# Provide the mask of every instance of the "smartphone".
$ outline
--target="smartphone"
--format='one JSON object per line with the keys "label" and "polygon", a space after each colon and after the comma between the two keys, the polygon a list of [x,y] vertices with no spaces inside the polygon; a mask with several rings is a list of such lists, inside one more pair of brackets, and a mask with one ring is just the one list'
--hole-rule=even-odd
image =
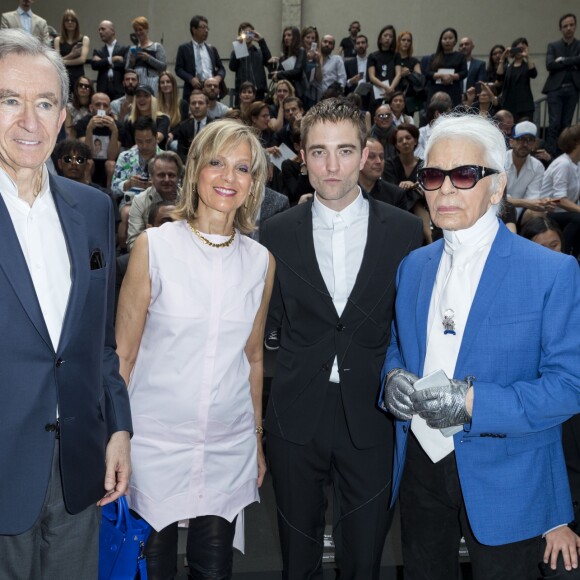
{"label": "smartphone", "polygon": [[522,48],[520,47],[514,47],[510,48],[510,54],[513,55],[519,54],[522,52]]}
{"label": "smartphone", "polygon": [[96,114],[97,114],[98,117],[102,117],[106,116],[106,111],[103,109],[98,109]]}
{"label": "smartphone", "polygon": [[317,49],[317,44],[316,42],[312,42],[310,50],[312,51],[316,51]]}

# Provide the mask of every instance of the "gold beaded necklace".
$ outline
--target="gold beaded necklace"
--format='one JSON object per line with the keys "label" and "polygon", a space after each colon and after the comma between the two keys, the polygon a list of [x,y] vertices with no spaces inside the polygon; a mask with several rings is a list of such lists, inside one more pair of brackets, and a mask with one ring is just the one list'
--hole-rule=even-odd
{"label": "gold beaded necklace", "polygon": [[201,241],[204,244],[214,248],[226,248],[230,246],[233,242],[235,237],[236,232],[234,228],[232,228],[232,233],[229,239],[221,243],[217,243],[212,242],[206,238],[190,223],[188,223],[191,230]]}

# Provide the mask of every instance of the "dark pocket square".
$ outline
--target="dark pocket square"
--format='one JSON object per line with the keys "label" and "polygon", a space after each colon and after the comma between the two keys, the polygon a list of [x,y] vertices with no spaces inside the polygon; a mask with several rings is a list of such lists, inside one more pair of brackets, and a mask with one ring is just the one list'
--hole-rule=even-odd
{"label": "dark pocket square", "polygon": [[105,267],[105,261],[104,256],[102,252],[98,247],[91,252],[90,263],[90,270],[96,270]]}

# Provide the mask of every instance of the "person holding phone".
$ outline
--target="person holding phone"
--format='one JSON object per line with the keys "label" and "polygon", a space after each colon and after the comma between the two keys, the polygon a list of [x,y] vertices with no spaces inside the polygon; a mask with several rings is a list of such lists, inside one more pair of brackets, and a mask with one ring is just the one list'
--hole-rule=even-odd
{"label": "person holding phone", "polygon": [[528,42],[526,38],[520,37],[513,41],[512,45],[504,51],[497,69],[497,78],[503,82],[503,87],[500,99],[501,108],[508,110],[513,114],[515,123],[525,120],[533,120],[534,110],[534,101],[530,81],[538,76],[537,70],[534,63],[529,54]]}

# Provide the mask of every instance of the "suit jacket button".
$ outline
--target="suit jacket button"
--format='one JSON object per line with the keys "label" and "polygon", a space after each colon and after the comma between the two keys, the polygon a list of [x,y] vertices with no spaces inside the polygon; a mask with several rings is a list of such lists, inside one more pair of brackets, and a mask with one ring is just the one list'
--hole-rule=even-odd
{"label": "suit jacket button", "polygon": [[62,363],[63,365],[65,361],[60,358],[56,361],[55,366],[58,368],[62,366]]}
{"label": "suit jacket button", "polygon": [[344,325],[343,324],[339,322],[336,326],[336,330],[339,332],[340,332],[344,329]]}
{"label": "suit jacket button", "polygon": [[54,432],[56,429],[56,425],[54,424],[49,423],[45,425],[45,431],[50,432]]}
{"label": "suit jacket button", "polygon": [[403,432],[406,433],[407,433],[408,429],[408,428],[405,424],[402,428]]}
{"label": "suit jacket button", "polygon": [[327,363],[324,363],[321,368],[322,368],[323,371],[327,371],[331,368],[330,367]]}

